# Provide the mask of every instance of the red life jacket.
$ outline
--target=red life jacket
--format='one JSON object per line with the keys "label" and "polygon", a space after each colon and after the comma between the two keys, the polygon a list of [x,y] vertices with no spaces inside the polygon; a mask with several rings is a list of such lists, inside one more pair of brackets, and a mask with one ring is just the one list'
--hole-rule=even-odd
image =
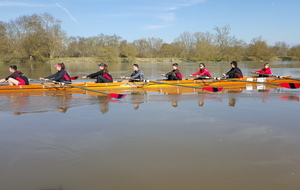
{"label": "red life jacket", "polygon": [[176,77],[179,77],[177,78],[182,79],[182,76],[179,70],[177,68],[178,72],[177,74],[176,72]]}
{"label": "red life jacket", "polygon": [[112,76],[108,73],[107,73],[101,76],[103,76],[104,77],[108,79],[108,80],[112,80]]}

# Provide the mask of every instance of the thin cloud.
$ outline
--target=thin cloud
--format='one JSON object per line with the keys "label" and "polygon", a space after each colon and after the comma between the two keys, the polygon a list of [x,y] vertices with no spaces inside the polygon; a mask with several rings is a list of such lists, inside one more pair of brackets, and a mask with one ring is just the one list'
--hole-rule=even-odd
{"label": "thin cloud", "polygon": [[170,27],[172,22],[176,21],[176,16],[175,11],[182,8],[189,7],[196,5],[200,3],[204,3],[206,1],[204,0],[192,0],[188,1],[186,0],[182,1],[178,0],[177,1],[173,1],[166,4],[165,2],[160,2],[155,5],[157,6],[153,6],[139,7],[139,10],[145,10],[149,14],[163,22],[162,24],[152,25],[148,25],[142,28],[145,30],[150,30],[159,29],[163,28]]}
{"label": "thin cloud", "polygon": [[155,16],[157,18],[162,20],[166,22],[170,22],[174,20],[175,20],[175,14],[173,13],[167,13],[165,14],[159,14]]}
{"label": "thin cloud", "polygon": [[57,6],[63,10],[69,15],[71,19],[75,21],[75,22],[79,24],[79,23],[72,15],[67,9],[60,5],[61,4],[56,3]]}
{"label": "thin cloud", "polygon": [[173,11],[179,9],[183,7],[188,7],[201,3],[203,3],[207,0],[195,0],[193,1],[187,1],[189,2],[183,1],[184,2],[177,1],[173,1],[169,3],[164,2],[162,1],[155,4],[157,5],[153,6],[140,6],[135,8],[139,10],[152,11]]}
{"label": "thin cloud", "polygon": [[183,3],[175,3],[175,4],[168,7],[163,8],[167,11],[171,11],[179,9],[183,7],[188,7],[201,3],[205,2],[205,0],[196,0],[192,1]]}

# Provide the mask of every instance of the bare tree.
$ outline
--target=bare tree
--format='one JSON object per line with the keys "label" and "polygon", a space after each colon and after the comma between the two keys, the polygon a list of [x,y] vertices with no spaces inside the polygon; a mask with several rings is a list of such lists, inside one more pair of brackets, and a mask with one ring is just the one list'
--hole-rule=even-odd
{"label": "bare tree", "polygon": [[174,42],[177,43],[183,44],[185,47],[185,57],[189,58],[192,54],[194,50],[195,46],[195,38],[193,34],[189,32],[185,32],[181,34],[180,33],[179,37],[175,38]]}
{"label": "bare tree", "polygon": [[208,32],[204,33],[201,32],[197,32],[194,34],[195,38],[195,48],[193,56],[195,60],[204,61],[212,61],[216,59],[217,57],[217,52],[218,54],[217,48],[214,44],[214,35]]}
{"label": "bare tree", "polygon": [[157,38],[151,37],[153,38],[148,38],[148,42],[150,50],[150,55],[151,57],[155,57],[158,56],[158,55],[163,43],[163,40],[161,38]]}
{"label": "bare tree", "polygon": [[22,16],[18,18],[14,21],[10,21],[10,22],[6,24],[7,36],[9,40],[11,45],[14,46],[13,56],[23,60],[30,59],[28,58],[32,57],[38,60],[42,60],[46,58],[51,58],[59,55],[65,47],[63,43],[63,39],[65,39],[66,34],[61,30],[60,25],[61,21],[54,19],[50,14],[46,13],[41,15],[34,14],[30,16]]}
{"label": "bare tree", "polygon": [[279,57],[286,57],[289,49],[289,46],[284,42],[275,42],[275,46],[273,46],[273,50],[275,55]]}
{"label": "bare tree", "polygon": [[300,59],[300,45],[296,46],[294,46],[291,48],[290,49],[288,52],[288,56],[291,56],[293,60],[295,60],[299,61]]}
{"label": "bare tree", "polygon": [[142,39],[134,40],[133,45],[134,43],[137,48],[138,52],[137,56],[141,58],[143,58],[150,57],[151,55],[151,46],[148,41],[147,39],[143,38]]}
{"label": "bare tree", "polygon": [[219,60],[226,60],[228,61],[234,58],[237,52],[235,51],[240,50],[241,50],[244,43],[242,40],[238,40],[235,36],[230,36],[230,27],[231,26],[227,25],[220,28],[221,27],[214,27],[215,32],[216,30],[215,38],[215,42],[219,49]]}
{"label": "bare tree", "polygon": [[267,44],[265,40],[263,40],[262,36],[260,36],[252,39],[252,43],[250,44],[249,45],[247,49],[247,54],[250,60],[259,61],[266,61],[271,60],[274,55],[271,50],[271,49]]}

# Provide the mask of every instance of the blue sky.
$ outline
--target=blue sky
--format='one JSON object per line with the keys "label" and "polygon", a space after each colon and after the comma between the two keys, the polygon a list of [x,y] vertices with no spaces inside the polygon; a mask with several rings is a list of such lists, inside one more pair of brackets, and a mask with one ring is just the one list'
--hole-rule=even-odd
{"label": "blue sky", "polygon": [[137,39],[155,37],[163,39],[165,43],[170,43],[181,34],[186,31],[191,33],[200,32],[207,32],[214,33],[214,26],[222,27],[228,25],[231,27],[230,34],[248,43],[254,38],[261,36],[266,40],[269,45],[274,45],[275,42],[282,41],[286,42],[289,46],[300,45],[300,0],[42,0],[15,0],[13,1],[0,1],[0,20],[6,22],[14,20],[20,16],[38,14],[49,13],[57,19],[62,21],[62,29],[70,36],[92,37],[102,33],[106,35],[117,35],[130,42]]}

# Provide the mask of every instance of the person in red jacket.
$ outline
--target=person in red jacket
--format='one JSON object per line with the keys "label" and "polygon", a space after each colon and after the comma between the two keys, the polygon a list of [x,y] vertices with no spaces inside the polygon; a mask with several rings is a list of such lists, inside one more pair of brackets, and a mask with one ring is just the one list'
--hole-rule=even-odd
{"label": "person in red jacket", "polygon": [[108,66],[105,64],[101,64],[97,65],[99,66],[99,71],[95,73],[90,74],[87,76],[82,76],[83,79],[92,78],[96,78],[96,83],[109,83],[113,82],[113,78],[109,72],[108,70]]}
{"label": "person in red jacket", "polygon": [[167,80],[182,80],[182,76],[178,68],[178,64],[176,63],[172,64],[172,66],[173,70],[165,74],[162,74],[163,77],[167,77]]}
{"label": "person in red jacket", "polygon": [[10,85],[12,86],[15,85],[29,85],[29,81],[28,79],[22,72],[18,71],[17,70],[17,66],[15,65],[11,65],[10,64],[9,69],[10,73],[12,74],[7,77],[3,79],[0,79],[0,81],[1,83],[6,82]]}
{"label": "person in red jacket", "polygon": [[259,74],[259,77],[267,77],[273,74],[272,73],[272,72],[270,68],[269,67],[269,63],[265,63],[264,66],[265,67],[260,70],[252,72],[253,73]]}
{"label": "person in red jacket", "polygon": [[196,79],[199,79],[207,77],[211,77],[211,75],[207,68],[205,68],[205,64],[204,63],[200,63],[199,66],[200,70],[197,72],[189,76],[193,77],[191,76],[196,76],[195,80]]}
{"label": "person in red jacket", "polygon": [[55,65],[55,66],[57,70],[58,71],[54,74],[44,78],[39,78],[40,80],[49,81],[47,80],[52,80],[56,82],[70,82],[70,83],[72,82],[71,79],[70,75],[69,75],[65,69],[65,67],[64,63],[59,63]]}

